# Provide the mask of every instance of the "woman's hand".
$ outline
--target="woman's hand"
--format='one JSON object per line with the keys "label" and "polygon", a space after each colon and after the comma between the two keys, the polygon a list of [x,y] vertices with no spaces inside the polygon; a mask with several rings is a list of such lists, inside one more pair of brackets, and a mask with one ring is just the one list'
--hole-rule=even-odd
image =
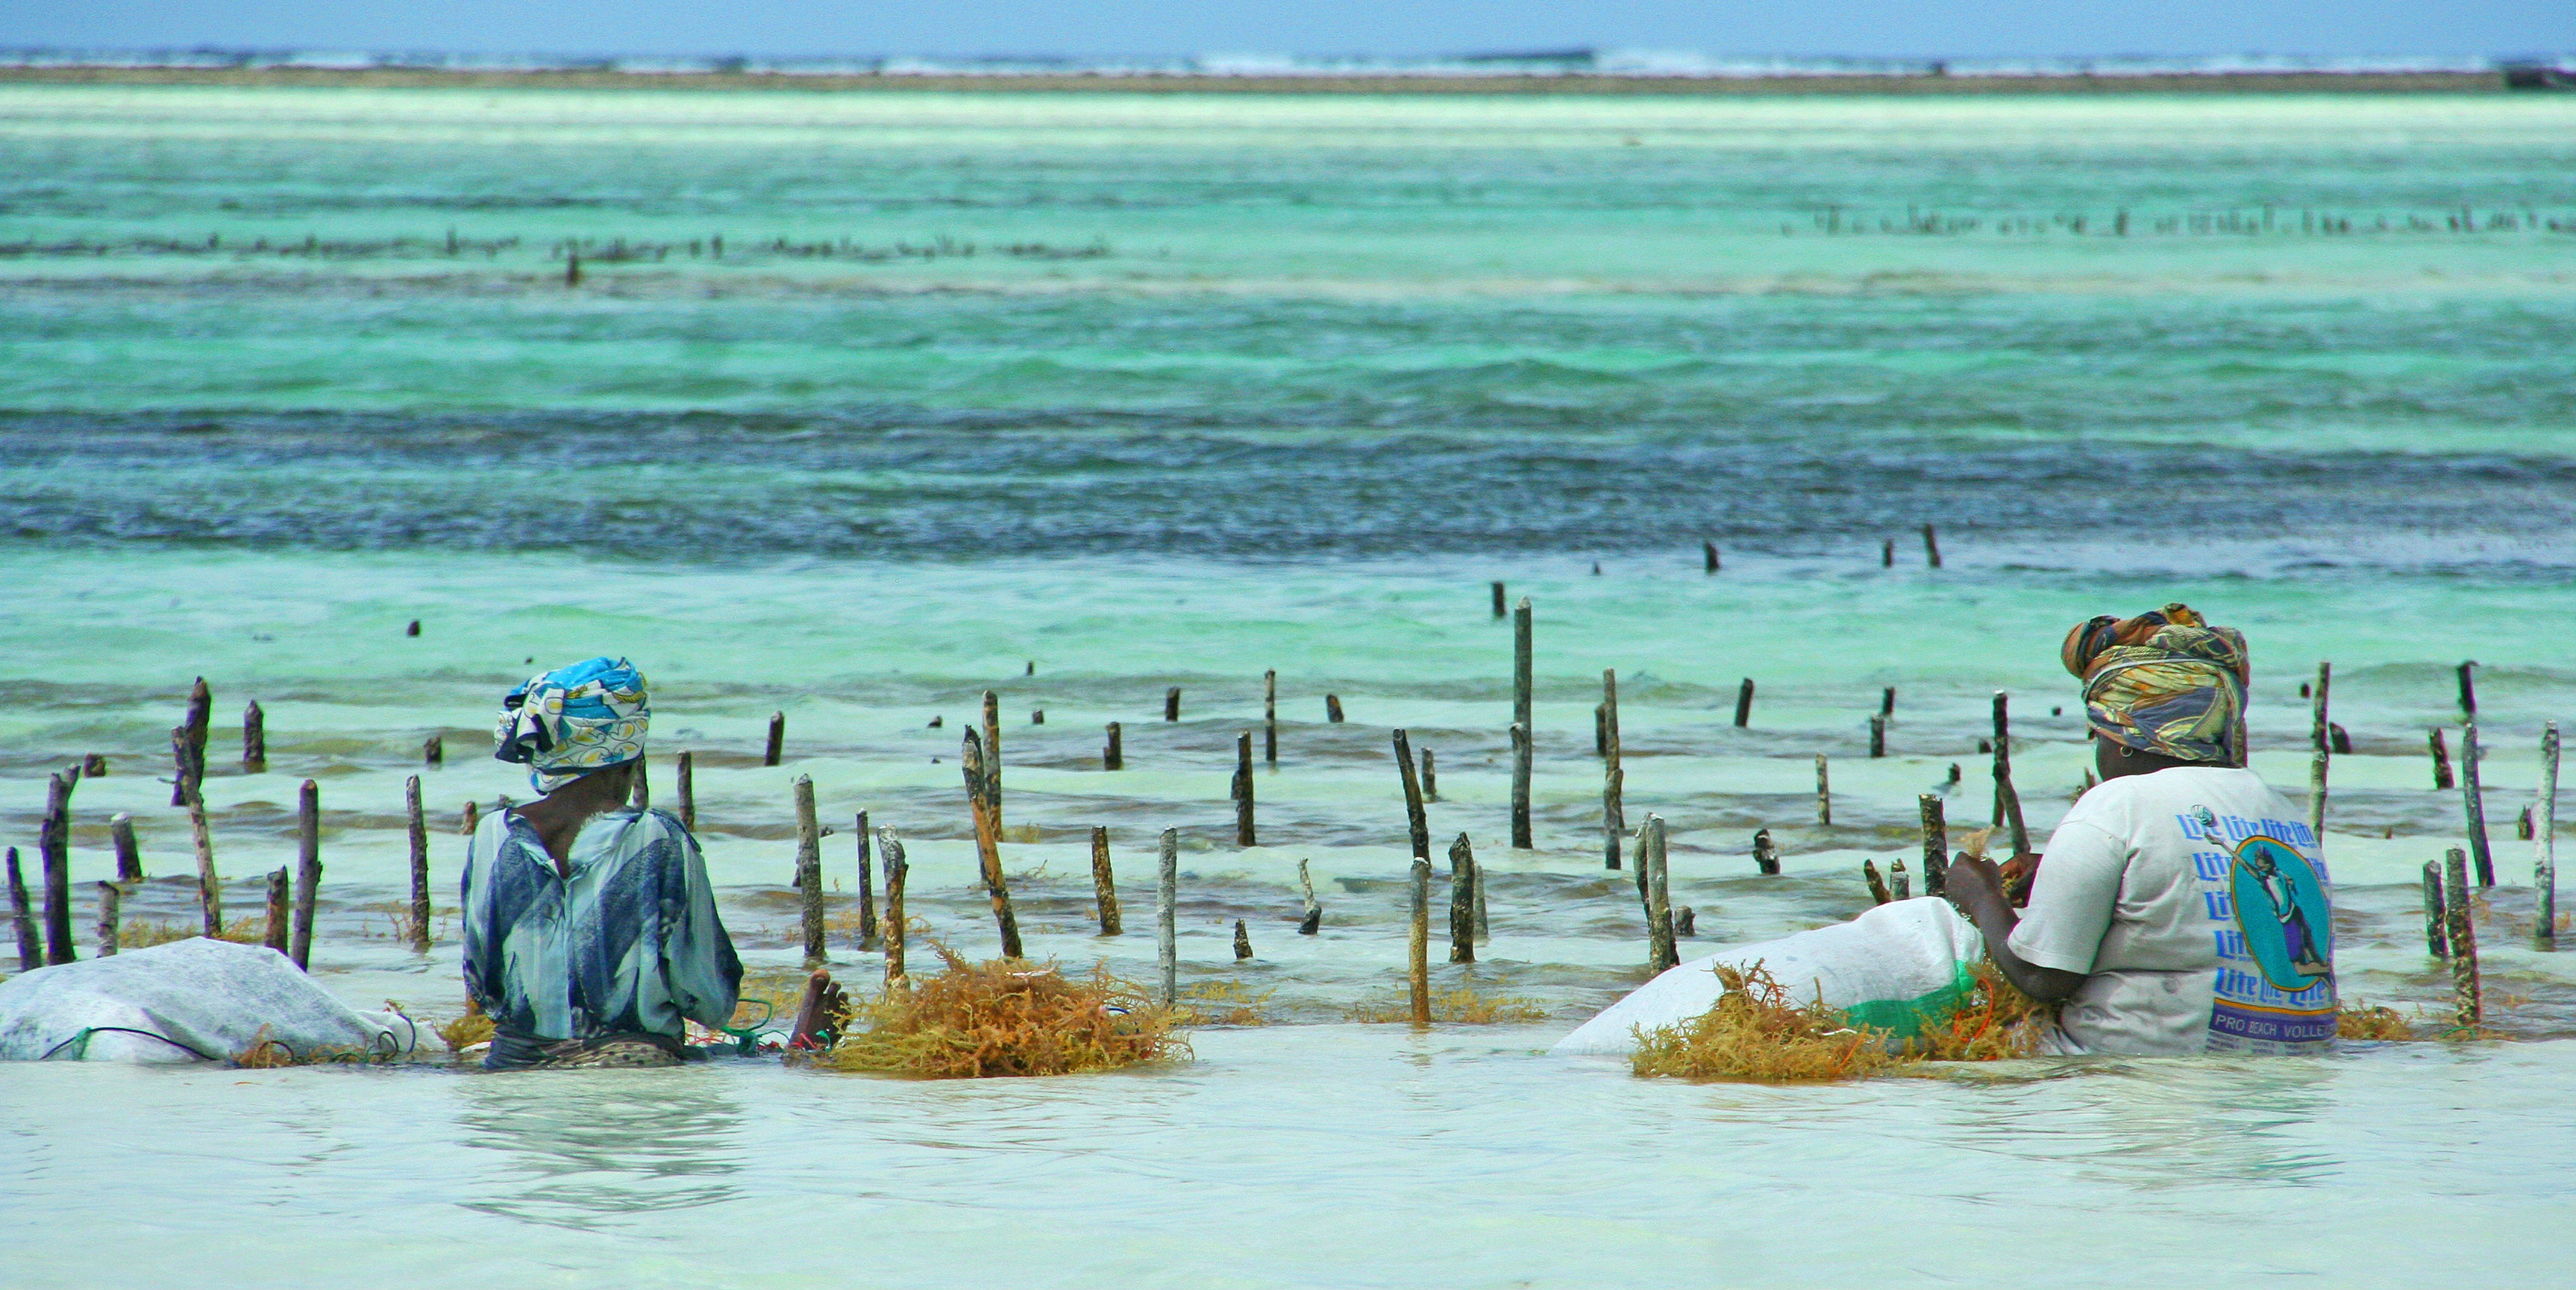
{"label": "woman's hand", "polygon": [[1945,895],[1962,914],[1981,925],[1990,914],[2007,913],[2006,881],[2000,868],[1990,860],[1963,854],[1954,858],[1944,877]]}
{"label": "woman's hand", "polygon": [[[1945,894],[1957,909],[1979,927],[1988,956],[2015,986],[2038,1001],[2053,1003],[2071,996],[2086,978],[2081,974],[2029,964],[2013,953],[2008,942],[2017,921],[2008,896],[2006,869],[1986,859],[1963,855],[1953,860],[1945,879]],[[2014,862],[2017,866],[2024,857],[2016,856]]]}

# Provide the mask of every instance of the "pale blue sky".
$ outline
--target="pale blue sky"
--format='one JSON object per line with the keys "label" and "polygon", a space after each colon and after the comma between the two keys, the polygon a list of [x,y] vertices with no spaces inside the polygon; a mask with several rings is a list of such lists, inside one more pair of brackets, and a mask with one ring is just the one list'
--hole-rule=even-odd
{"label": "pale blue sky", "polygon": [[1234,52],[1408,54],[1603,47],[1765,54],[1953,57],[2122,54],[2485,55],[2576,49],[2576,0],[1852,0],[1825,4],[1696,0],[1299,0],[960,0],[930,5],[838,0],[103,0],[8,0],[0,5],[0,46],[332,48],[383,51],[723,54],[1184,54]]}

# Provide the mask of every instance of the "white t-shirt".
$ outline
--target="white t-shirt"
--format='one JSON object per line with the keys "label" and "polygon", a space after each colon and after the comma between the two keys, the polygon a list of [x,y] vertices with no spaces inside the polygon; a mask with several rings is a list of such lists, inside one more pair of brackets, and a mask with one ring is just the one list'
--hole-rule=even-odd
{"label": "white t-shirt", "polygon": [[2177,1055],[2209,1051],[2295,1053],[2328,1051],[2336,1029],[2328,879],[2311,833],[2288,802],[2247,769],[2179,767],[2109,779],[2086,793],[2052,835],[2010,948],[2027,962],[2088,977],[2058,1012],[2068,1045],[2086,1053]]}

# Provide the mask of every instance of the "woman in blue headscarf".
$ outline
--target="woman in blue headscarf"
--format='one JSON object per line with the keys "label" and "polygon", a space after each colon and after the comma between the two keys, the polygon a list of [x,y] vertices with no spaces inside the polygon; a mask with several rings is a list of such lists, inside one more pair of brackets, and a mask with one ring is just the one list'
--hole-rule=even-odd
{"label": "woman in blue headscarf", "polygon": [[506,696],[496,732],[498,759],[527,765],[540,801],[485,817],[471,841],[464,879],[464,977],[469,994],[496,1023],[486,1067],[669,1065],[685,1058],[684,1021],[721,1027],[735,1010],[742,967],[719,916],[699,846],[675,816],[628,805],[650,722],[644,678],[626,661],[603,656],[533,677]]}

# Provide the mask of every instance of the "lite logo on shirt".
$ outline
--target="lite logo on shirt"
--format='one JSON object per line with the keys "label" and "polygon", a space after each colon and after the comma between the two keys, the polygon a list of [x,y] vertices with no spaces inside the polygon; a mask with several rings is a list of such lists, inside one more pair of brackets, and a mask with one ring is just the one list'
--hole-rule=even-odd
{"label": "lite logo on shirt", "polygon": [[2176,818],[2187,838],[2215,843],[2218,848],[2191,854],[2219,959],[2208,1046],[2211,1051],[2280,1052],[2323,1051],[2335,1035],[2336,992],[2333,980],[2330,911],[2322,869],[2293,843],[2315,844],[2314,835],[2301,823],[2222,816],[2202,807]]}

